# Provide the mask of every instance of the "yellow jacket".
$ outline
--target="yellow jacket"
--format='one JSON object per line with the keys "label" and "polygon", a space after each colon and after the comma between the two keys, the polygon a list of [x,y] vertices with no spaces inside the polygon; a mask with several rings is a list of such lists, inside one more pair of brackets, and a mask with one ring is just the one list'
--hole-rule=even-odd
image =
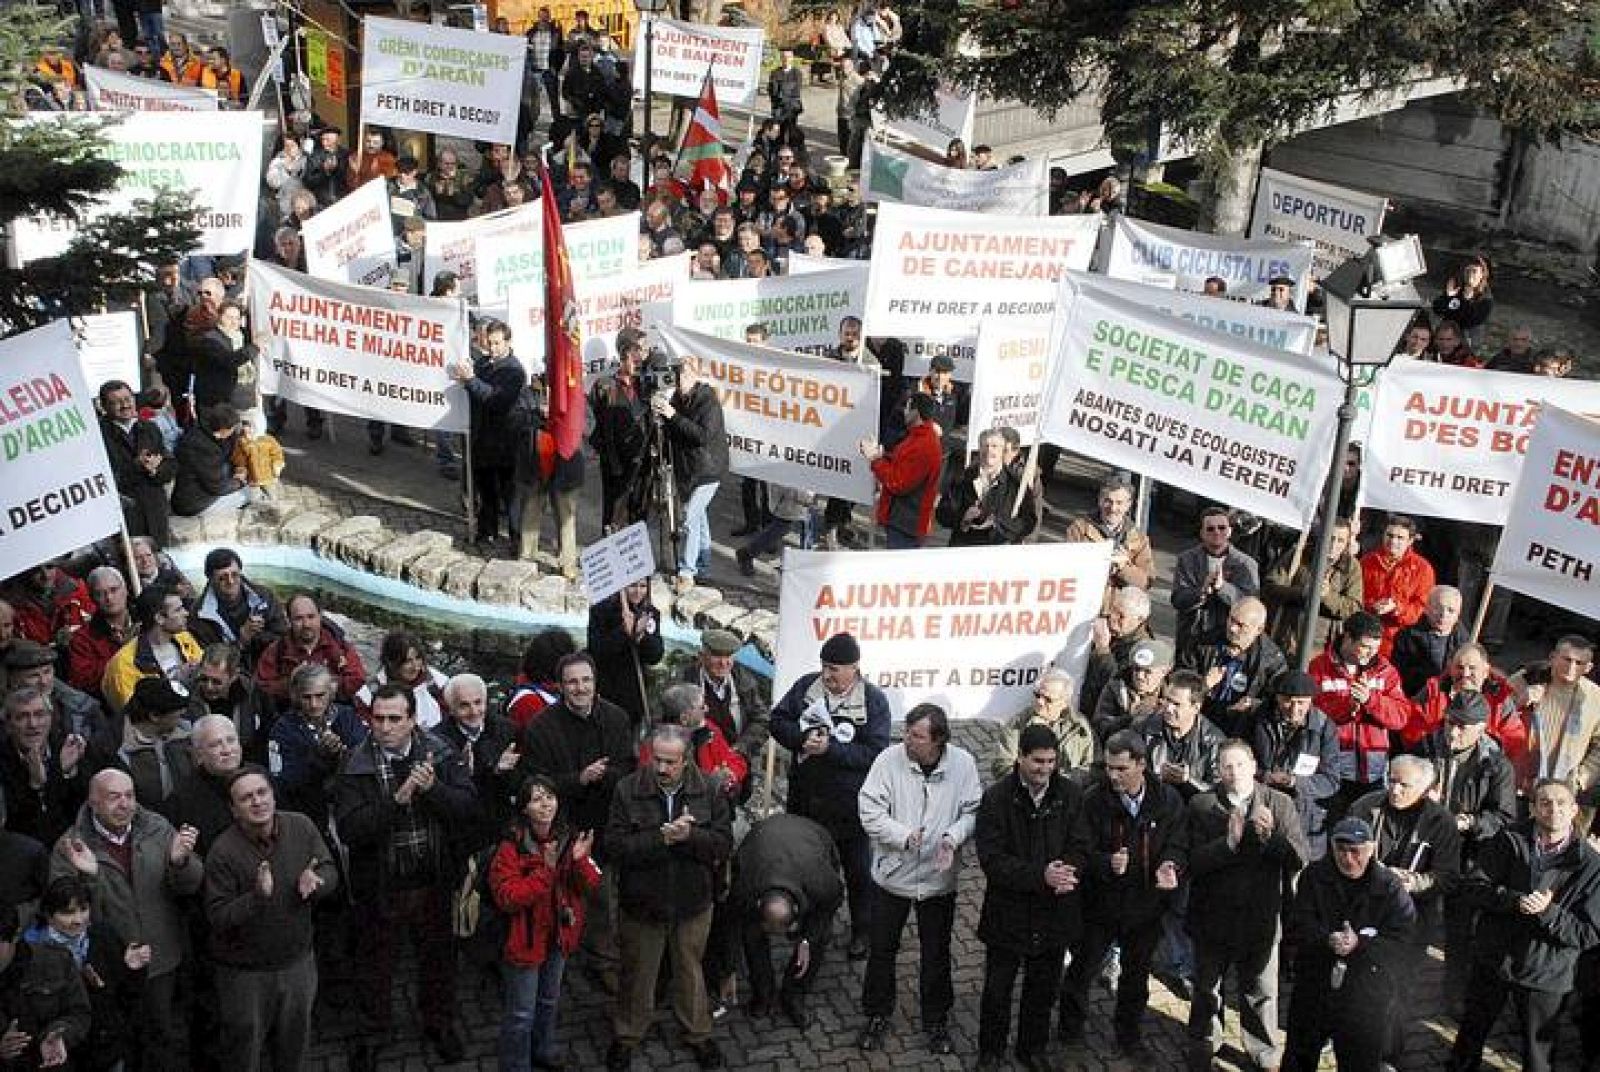
{"label": "yellow jacket", "polygon": [[[101,691],[106,704],[114,713],[120,713],[129,701],[139,680],[145,677],[155,677],[162,673],[143,632],[118,650],[108,662],[103,673]],[[175,641],[184,664],[193,666],[202,658],[202,647],[188,631],[176,634]]]}

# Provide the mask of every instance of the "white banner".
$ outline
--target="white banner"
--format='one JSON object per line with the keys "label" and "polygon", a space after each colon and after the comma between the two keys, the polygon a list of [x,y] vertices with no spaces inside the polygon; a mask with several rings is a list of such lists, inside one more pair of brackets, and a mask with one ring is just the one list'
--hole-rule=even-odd
{"label": "white banner", "polygon": [[60,320],[23,334],[0,341],[0,451],[5,479],[0,482],[0,576],[11,577],[66,552],[72,551],[119,530],[123,522],[120,501],[99,429],[92,391],[70,354],[75,346],[69,322]]}
{"label": "white banner", "polygon": [[976,94],[961,91],[952,85],[942,83],[936,89],[933,105],[927,113],[890,119],[879,110],[874,118],[892,134],[905,139],[917,142],[944,153],[952,139],[961,139],[971,153],[972,134],[976,110]]}
{"label": "white banner", "polygon": [[[1131,282],[1097,274],[1070,272],[1072,281],[1194,323],[1207,329],[1274,349],[1310,356],[1315,346],[1317,322],[1315,318],[1236,300]],[[1334,360],[1324,354],[1325,363]]]}
{"label": "white banner", "polygon": [[897,717],[919,702],[938,703],[954,719],[1009,721],[1032,704],[1031,690],[1043,671],[1055,665],[1081,682],[1110,564],[1111,543],[1040,543],[1025,550],[1006,546],[830,553],[788,550],[783,558],[773,695],[782,695],[798,678],[818,668],[820,647],[831,635],[848,631],[862,645],[862,675],[885,690]]}
{"label": "white banner", "polygon": [[1293,528],[1304,528],[1315,512],[1327,470],[1343,388],[1332,364],[1316,366],[1299,356],[1233,339],[1086,287],[1067,284],[1052,330],[1052,370],[1041,408],[1040,435],[1044,439],[1107,464],[1135,471]]}
{"label": "white banner", "polygon": [[426,224],[423,290],[431,292],[434,280],[440,272],[449,271],[457,274],[463,296],[470,301],[477,300],[478,282],[476,263],[476,244],[480,238],[508,235],[531,235],[532,248],[542,250],[541,212],[540,201],[536,198],[527,204],[495,213],[460,221],[430,221]]}
{"label": "white banner", "polygon": [[1313,273],[1319,280],[1348,258],[1364,255],[1369,249],[1367,237],[1381,234],[1388,201],[1383,197],[1346,189],[1267,168],[1261,168],[1249,236],[1283,242],[1311,242],[1314,248]]}
{"label": "white banner", "polygon": [[952,376],[957,382],[974,383],[976,372],[977,334],[954,339],[908,338],[903,340],[907,350],[904,375],[918,377],[927,375],[931,370],[931,362],[934,357],[945,356],[950,358],[954,366]]}
{"label": "white banner", "polygon": [[970,398],[968,451],[976,448],[979,433],[990,428],[1011,427],[1017,431],[1024,447],[1037,441],[1040,402],[1049,373],[1051,324],[1048,320],[1028,322],[996,319],[985,322],[980,328],[977,341],[976,373]]}
{"label": "white banner", "polygon": [[582,583],[591,605],[603,601],[636,581],[647,579],[656,571],[651,534],[645,522],[640,521],[607,536],[584,548],[580,556]]}
{"label": "white banner", "polygon": [[80,368],[89,390],[97,395],[101,385],[107,381],[119,380],[128,384],[137,393],[141,380],[141,364],[137,315],[132,309],[111,313],[88,315],[71,320]]}
{"label": "white banner", "polygon": [[986,317],[1036,317],[1052,315],[1057,284],[1067,269],[1088,269],[1100,223],[1099,216],[1021,217],[959,212],[890,203],[879,206],[873,243],[865,319],[868,335],[957,339],[973,337]]}
{"label": "white banner", "polygon": [[466,391],[448,377],[447,366],[471,358],[465,304],[321,280],[268,263],[254,262],[248,275],[253,338],[260,351],[260,390],[309,407],[416,428],[461,432],[468,429],[468,401]]}
{"label": "white banner", "polygon": [[486,34],[431,24],[367,16],[363,20],[365,31],[361,77],[361,120],[367,126],[379,125],[506,145],[514,144],[527,43],[519,36]]}
{"label": "white banner", "polygon": [[1114,221],[1110,254],[1104,273],[1110,277],[1194,292],[1202,292],[1206,278],[1214,276],[1225,281],[1228,297],[1252,301],[1266,299],[1271,278],[1285,276],[1296,281],[1295,307],[1305,308],[1313,251],[1309,246],[1212,235],[1118,217]]}
{"label": "white banner", "polygon": [[959,169],[936,164],[868,139],[864,146],[861,176],[863,201],[896,202],[954,210],[1020,216],[1046,216],[1049,210],[1048,160],[1042,156],[1008,167],[989,170]]}
{"label": "white banner", "polygon": [[743,341],[746,327],[756,323],[764,324],[771,335],[767,344],[772,348],[820,355],[838,345],[840,322],[847,317],[861,318],[869,268],[867,262],[847,262],[848,266],[834,270],[760,279],[722,280],[690,280],[675,291],[672,324],[717,337]]}
{"label": "white banner", "polygon": [[1600,539],[1600,424],[1547,404],[1529,437],[1525,460],[1510,501],[1511,507],[1492,568],[1494,583],[1591,618],[1600,618],[1600,581],[1593,556]]}
{"label": "white banner", "polygon": [[[112,194],[86,211],[86,219],[131,212],[134,201],[152,199],[161,188],[192,194],[202,236],[195,252],[211,254],[238,254],[253,248],[257,221],[257,204],[262,172],[262,112],[215,111],[207,112],[130,112],[104,129],[104,157],[120,165],[125,172]],[[11,223],[17,264],[63,253],[77,231],[66,221],[20,218]],[[77,121],[73,118],[55,117],[36,121]]]}
{"label": "white banner", "polygon": [[388,286],[398,267],[395,239],[390,212],[387,180],[375,178],[305,221],[301,228],[308,274],[321,279],[383,288]]}
{"label": "white banner", "polygon": [[[478,304],[487,307],[506,304],[511,286],[521,283],[542,283],[545,279],[542,229],[527,232],[480,235],[475,239],[474,256]],[[574,280],[597,279],[618,276],[638,265],[640,213],[635,212],[608,218],[563,225],[563,232]]]}
{"label": "white banner", "polygon": [[1409,515],[1433,516],[1494,525],[1506,525],[1511,492],[1522,465],[1528,437],[1545,402],[1555,402],[1575,412],[1600,417],[1600,383],[1478,370],[1404,359],[1393,362],[1379,377],[1372,418],[1363,452],[1361,494],[1363,506]]}
{"label": "white banner", "polygon": [[96,111],[216,111],[220,105],[217,92],[188,86],[178,86],[160,79],[144,78],[85,64],[83,71],[87,102],[90,109]]}
{"label": "white banner", "polygon": [[879,380],[878,374],[826,359],[783,352],[664,326],[657,331],[667,349],[675,355],[700,357],[703,374],[717,391],[722,405],[732,471],[747,476],[863,504],[874,501],[874,478],[858,447],[861,439],[877,436]]}
{"label": "white banner", "polygon": [[642,25],[637,35],[633,79],[636,93],[645,91],[646,43],[652,41],[651,92],[696,99],[710,69],[718,106],[736,105],[749,108],[763,90],[761,66],[765,33],[761,27],[745,28],[719,27],[646,16],[642,17],[654,26],[648,29]]}
{"label": "white banner", "polygon": [[[643,304],[651,302],[670,302],[676,288],[687,281],[691,253],[650,260],[623,274],[595,279],[574,278],[586,384],[610,372],[616,367],[615,337],[623,327],[641,327]],[[546,348],[544,281],[514,285],[509,290],[507,318],[518,357],[531,374],[544,370]]]}

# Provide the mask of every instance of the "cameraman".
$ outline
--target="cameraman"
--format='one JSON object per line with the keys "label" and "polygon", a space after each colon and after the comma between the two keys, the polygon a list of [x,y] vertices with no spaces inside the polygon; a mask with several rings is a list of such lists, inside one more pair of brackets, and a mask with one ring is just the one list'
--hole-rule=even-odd
{"label": "cameraman", "polygon": [[677,373],[675,389],[662,388],[651,398],[650,407],[660,422],[669,453],[679,494],[685,496],[683,533],[674,588],[679,595],[692,589],[703,558],[709,562],[710,538],[707,511],[729,462],[722,409],[713,388],[701,379],[697,357],[686,357],[672,367],[670,358],[659,351],[651,355],[650,364],[656,368],[675,367]]}

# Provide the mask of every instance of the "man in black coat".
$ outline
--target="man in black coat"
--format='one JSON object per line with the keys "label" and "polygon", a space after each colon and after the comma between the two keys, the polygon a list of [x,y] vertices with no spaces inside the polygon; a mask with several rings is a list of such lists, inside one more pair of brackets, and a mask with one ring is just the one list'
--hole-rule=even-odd
{"label": "man in black coat", "polygon": [[1190,1066],[1200,1071],[1212,1068],[1223,1004],[1223,983],[1231,967],[1238,975],[1241,1034],[1247,1054],[1257,1068],[1276,1068],[1283,1055],[1277,1028],[1278,952],[1283,892],[1309,860],[1309,850],[1293,802],[1284,794],[1255,781],[1256,763],[1250,748],[1243,740],[1229,739],[1219,750],[1217,783],[1212,790],[1193,797],[1189,802],[1190,868],[1189,929],[1194,939],[1197,966],[1189,1017]]}
{"label": "man in black coat", "polygon": [[1083,941],[1067,970],[1061,996],[1059,1034],[1066,1042],[1081,1042],[1088,1009],[1087,990],[1113,942],[1121,945],[1121,967],[1113,1023],[1118,1048],[1131,1057],[1146,1052],[1139,1032],[1149,996],[1149,978],[1155,949],[1161,936],[1163,915],[1178,884],[1179,869],[1187,862],[1188,838],[1184,801],[1175,788],[1157,779],[1149,769],[1145,739],[1133,729],[1114,733],[1105,744],[1106,781],[1087,790],[1081,819],[1087,851]]}
{"label": "man in black coat", "polygon": [[1312,860],[1319,859],[1327,852],[1324,802],[1339,790],[1337,727],[1312,705],[1316,682],[1303,671],[1292,670],[1282,673],[1272,687],[1272,706],[1257,713],[1251,737],[1260,781],[1293,799]]}
{"label": "man in black coat", "polygon": [[447,716],[433,732],[460,753],[477,795],[477,812],[462,832],[462,847],[475,854],[497,843],[512,816],[514,798],[521,776],[517,773],[521,758],[513,725],[503,716],[489,713],[487,685],[478,674],[465,673],[452,676],[443,689],[443,706]]}
{"label": "man in black coat", "polygon": [[1237,600],[1220,631],[1189,652],[1180,653],[1179,667],[1200,673],[1206,688],[1202,714],[1228,737],[1240,737],[1247,732],[1253,714],[1265,704],[1270,686],[1287,667],[1287,661],[1276,643],[1266,635],[1267,608],[1258,598],[1251,596]]}
{"label": "man in black coat", "polygon": [[1556,1066],[1554,1053],[1562,1004],[1574,985],[1574,970],[1581,951],[1600,945],[1600,857],[1575,828],[1578,806],[1570,785],[1548,778],[1534,786],[1531,821],[1503,830],[1483,849],[1463,888],[1463,895],[1481,911],[1474,946],[1475,955],[1464,1015],[1452,1055],[1452,1070],[1470,1072],[1479,1068],[1484,1043],[1508,996],[1516,1002],[1522,1024],[1522,1068],[1528,1072],[1547,1072]]}
{"label": "man in black coat", "polygon": [[176,462],[166,451],[160,429],[153,422],[138,419],[133,389],[124,381],[112,380],[102,384],[99,391],[100,429],[121,501],[129,536],[149,536],[163,547],[171,543],[170,508],[166,487],[176,476]]}
{"label": "man in black coat", "polygon": [[1064,952],[1078,943],[1082,928],[1079,886],[1087,866],[1086,830],[1080,822],[1082,804],[1080,788],[1060,773],[1056,738],[1048,726],[1035,723],[1024,728],[1019,739],[1015,767],[985,792],[976,815],[975,842],[987,883],[978,934],[986,949],[985,972],[980,1014],[979,1069],[1002,1067],[1009,1028],[1011,999],[1019,969],[1024,973],[1016,1052],[1019,1063],[1031,1071],[1051,1067],[1045,1057],[1051,1007],[1056,999]]}
{"label": "man in black coat", "polygon": [[693,586],[695,578],[708,561],[711,543],[707,512],[729,463],[722,408],[714,390],[701,376],[698,358],[690,356],[678,363],[677,387],[672,393],[660,392],[649,402],[664,430],[679,494],[683,499],[682,537],[677,566],[676,588],[681,592]]}
{"label": "man in black coat", "polygon": [[486,349],[472,364],[462,360],[448,369],[451,379],[461,383],[470,398],[472,463],[475,492],[475,541],[483,545],[498,539],[504,517],[510,535],[516,536],[522,520],[512,511],[516,462],[522,446],[518,438],[529,434],[528,414],[521,413],[518,403],[528,382],[527,372],[512,353],[510,329],[500,321],[491,321],[485,329]]}
{"label": "man in black coat", "polygon": [[463,760],[449,745],[417,726],[412,691],[390,682],[375,691],[369,708],[370,736],[348,751],[330,786],[330,813],[349,858],[348,875],[353,903],[362,906],[363,919],[356,934],[360,1033],[348,1065],[355,1072],[376,1072],[379,1046],[393,1036],[392,986],[396,947],[404,939],[412,943],[420,969],[420,993],[427,995],[418,1004],[424,1035],[446,1065],[461,1061],[464,1049],[456,1023],[456,954],[451,927],[451,895],[462,873],[455,842],[476,809],[476,795]]}
{"label": "man in black coat", "polygon": [[[1422,754],[1432,761],[1438,773],[1439,801],[1454,818],[1461,841],[1461,873],[1466,875],[1479,850],[1518,818],[1514,770],[1496,742],[1484,732],[1489,711],[1486,699],[1477,691],[1463,691],[1452,696],[1445,710],[1446,725],[1423,742]],[[1470,897],[1459,889],[1444,896],[1446,974],[1445,989],[1447,1008],[1457,1008],[1464,997],[1472,959],[1472,940],[1476,910]]]}
{"label": "man in black coat", "polygon": [[[737,912],[752,993],[747,1010],[755,1017],[770,1015],[775,998],[791,1022],[803,1031],[810,1023],[805,1000],[821,969],[830,941],[834,917],[844,898],[837,849],[827,830],[810,819],[778,812],[752,828],[737,850],[728,904]],[[781,985],[775,982],[771,958],[771,940],[782,936],[794,942]]]}
{"label": "man in black coat", "polygon": [[1390,660],[1400,674],[1405,695],[1413,697],[1426,686],[1428,679],[1444,673],[1457,649],[1470,640],[1466,627],[1461,622],[1462,597],[1459,590],[1451,586],[1437,585],[1427,595],[1424,613],[1420,619],[1396,635]]}
{"label": "man in black coat", "polygon": [[1376,861],[1377,844],[1370,826],[1362,818],[1346,817],[1333,826],[1331,855],[1313,863],[1302,874],[1289,920],[1289,936],[1296,954],[1283,1072],[1315,1072],[1324,1046],[1331,1038],[1339,1069],[1378,1072],[1401,998],[1401,974],[1394,966],[1415,924],[1415,909],[1395,873]]}

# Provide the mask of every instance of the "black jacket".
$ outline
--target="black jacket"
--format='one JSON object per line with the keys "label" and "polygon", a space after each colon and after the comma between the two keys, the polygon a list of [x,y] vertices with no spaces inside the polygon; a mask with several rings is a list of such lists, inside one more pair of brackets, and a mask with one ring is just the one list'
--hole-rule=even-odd
{"label": "black jacket", "polygon": [[699,382],[687,397],[676,395],[673,400],[676,412],[665,424],[680,495],[685,498],[699,485],[718,482],[728,469],[728,450],[722,409],[712,386]]}
{"label": "black jacket", "polygon": [[[1088,881],[1085,885],[1084,918],[1130,926],[1155,925],[1166,908],[1172,892],[1156,888],[1156,872],[1161,863],[1172,862],[1181,870],[1188,863],[1188,835],[1185,805],[1178,792],[1147,773],[1144,792],[1137,814],[1130,816],[1117,792],[1104,780],[1095,783],[1084,796],[1079,841],[1088,848]],[[1110,856],[1125,848],[1131,857],[1122,875],[1113,874]]]}
{"label": "black jacket", "polygon": [[610,478],[630,479],[644,461],[651,420],[647,397],[635,378],[635,392],[631,395],[612,375],[596,383],[590,392],[589,404],[594,424],[588,440],[597,453],[603,473]]}
{"label": "black jacket", "polygon": [[[861,836],[858,794],[876,757],[890,744],[892,716],[887,697],[878,687],[863,679],[865,721],[849,732],[843,731],[844,719],[835,716],[835,728],[826,752],[798,763],[790,759],[787,808],[790,812],[812,818],[827,827],[836,837]],[[771,712],[771,735],[795,757],[805,741],[799,722],[806,706],[806,694],[820,674],[811,673],[799,678]]]}
{"label": "black jacket", "polygon": [[1395,637],[1390,660],[1401,676],[1403,690],[1408,697],[1414,696],[1426,686],[1428,679],[1444,673],[1454,652],[1469,639],[1466,627],[1459,622],[1449,634],[1438,635],[1425,617],[1398,633]]}
{"label": "black jacket", "polygon": [[237,490],[243,485],[234,478],[231,459],[234,437],[221,440],[198,424],[184,433],[176,449],[177,471],[171,499],[172,511],[179,516],[192,517],[200,514],[219,498]]}
{"label": "black jacket", "polygon": [[591,606],[587,627],[587,649],[595,660],[597,684],[602,696],[623,709],[636,726],[643,720],[646,712],[646,689],[650,676],[649,668],[661,662],[665,652],[660,613],[646,598],[634,611],[635,615],[649,620],[644,636],[637,638],[624,631],[621,606],[624,593],[620,592]]}
{"label": "black jacket", "polygon": [[432,732],[457,750],[466,764],[477,795],[477,808],[472,820],[463,826],[460,839],[470,851],[475,852],[493,846],[504,833],[507,825],[513,817],[515,793],[522,778],[516,767],[502,773],[496,768],[500,757],[517,738],[516,727],[501,715],[488,714],[478,738],[470,743],[460,723],[448,716]]}
{"label": "black jacket", "polygon": [[1423,742],[1422,754],[1434,762],[1441,789],[1448,783],[1448,798],[1440,801],[1453,816],[1468,815],[1473,817],[1472,827],[1461,835],[1464,864],[1472,859],[1474,847],[1483,845],[1517,819],[1517,808],[1514,769],[1494,740],[1485,734],[1462,760],[1455,759],[1449,749],[1447,728],[1432,735]]}
{"label": "black jacket", "polygon": [[[575,715],[563,701],[552,705],[529,724],[522,741],[522,774],[542,774],[556,783],[565,822],[575,831],[592,830],[596,837],[596,858],[606,860],[604,835],[613,793],[619,782],[637,767],[637,752],[634,733],[626,713],[614,704],[597,696],[589,717]],[[609,759],[605,776],[590,785],[581,784],[579,776],[584,768],[601,757]]]}
{"label": "black jacket", "polygon": [[[1293,798],[1313,860],[1320,858],[1326,853],[1326,809],[1323,802],[1334,796],[1340,788],[1337,726],[1321,712],[1312,707],[1303,726],[1292,731],[1275,713],[1257,712],[1250,738],[1258,765],[1258,776],[1270,772],[1287,772],[1293,777],[1293,783],[1280,791]],[[1306,773],[1296,773],[1297,767]]]}
{"label": "black jacket", "polygon": [[1453,891],[1460,877],[1461,859],[1461,839],[1452,814],[1436,801],[1426,797],[1402,813],[1388,806],[1385,790],[1377,790],[1353,802],[1348,815],[1368,821],[1377,839],[1377,859],[1390,867],[1414,871],[1421,885],[1412,894],[1419,909],[1439,896]]}
{"label": "black jacket", "polygon": [[513,355],[495,363],[483,356],[474,362],[474,376],[462,382],[470,398],[473,467],[486,469],[514,468],[519,453],[530,430],[528,426],[517,427],[517,402],[528,379],[524,368]]}
{"label": "black jacket", "polygon": [[58,947],[29,945],[19,938],[12,962],[0,975],[0,1026],[0,1031],[15,1030],[31,1036],[32,1041],[20,1057],[9,1059],[0,1058],[0,1069],[4,1072],[30,1072],[41,1067],[39,1042],[48,1035],[59,1031],[71,1058],[87,1039],[91,1024],[90,1003],[78,968],[69,952]]}
{"label": "black jacket", "polygon": [[794,900],[797,910],[797,926],[800,936],[810,941],[813,951],[822,948],[830,935],[833,918],[845,895],[836,845],[826,829],[811,820],[786,813],[776,813],[752,827],[740,845],[735,856],[729,904],[742,921],[757,920],[761,896],[770,890],[782,890]]}
{"label": "black jacket", "polygon": [[1189,771],[1189,781],[1174,787],[1185,800],[1210,788],[1215,777],[1218,751],[1225,738],[1218,728],[1201,715],[1187,735],[1179,738],[1167,725],[1162,715],[1157,713],[1134,725],[1133,729],[1145,739],[1149,757],[1148,777],[1158,781],[1162,762],[1185,763]]}
{"label": "black jacket", "polygon": [[[103,415],[99,423],[116,486],[121,495],[133,501],[138,512],[129,511],[130,527],[142,529],[129,534],[151,536],[163,545],[170,543],[169,506],[166,486],[173,481],[177,468],[174,456],[167,455],[161,431],[152,421],[138,420],[126,431]],[[139,463],[139,455],[146,451],[161,455],[163,461],[153,473]]]}
{"label": "black jacket", "polygon": [[205,856],[216,837],[234,823],[226,776],[219,778],[209,773],[197,764],[175,787],[173,793],[155,809],[176,829],[184,825],[193,826],[198,832],[195,850]]}
{"label": "black jacket", "polygon": [[[1461,888],[1462,899],[1480,910],[1473,949],[1479,962],[1494,966],[1500,979],[1531,990],[1560,993],[1572,990],[1575,968],[1580,952],[1600,945],[1600,856],[1575,833],[1567,847],[1538,866],[1534,852],[1535,830],[1531,823],[1519,823],[1500,832],[1480,851],[1477,861]],[[1516,907],[1520,897],[1537,889],[1553,891],[1553,903],[1537,916],[1526,915]]]}
{"label": "black jacket", "polygon": [[[998,545],[1020,543],[1034,530],[1035,514],[1031,489],[1025,490],[1020,508],[1013,510],[1021,474],[1008,466],[1002,466],[996,478],[987,488],[980,500],[975,485],[979,469],[975,463],[962,470],[953,471],[945,483],[942,496],[935,511],[936,521],[952,531],[950,546]],[[970,527],[963,522],[967,512],[973,506],[979,507],[981,515],[977,523]]]}
{"label": "black jacket", "polygon": [[46,846],[54,846],[62,833],[73,823],[79,809],[86,799],[89,780],[104,762],[93,749],[83,756],[70,779],[63,776],[60,765],[61,748],[66,736],[66,729],[57,725],[50,734],[44,786],[33,788],[27,765],[8,737],[0,742],[0,798],[5,802],[5,829],[33,838]]}
{"label": "black jacket", "polygon": [[[1087,831],[1080,821],[1083,805],[1081,788],[1059,773],[1053,776],[1038,804],[1014,770],[985,790],[977,812],[974,839],[986,884],[977,937],[987,945],[1029,957],[1075,944],[1081,931],[1082,885],[1087,878]],[[1045,867],[1056,860],[1079,868],[1080,889],[1058,895],[1044,882]]]}
{"label": "black jacket", "polygon": [[688,812],[695,820],[687,840],[674,844],[667,844],[660,829],[669,820],[666,801],[653,770],[638,770],[620,782],[611,802],[605,833],[611,859],[617,870],[618,902],[623,912],[650,921],[683,920],[709,910],[719,889],[719,877],[732,850],[731,813],[727,798],[690,762],[685,764],[682,780],[674,798],[673,819]]}
{"label": "black jacket", "polygon": [[[354,903],[366,905],[385,895],[389,887],[389,838],[403,807],[392,799],[400,780],[386,792],[380,782],[376,758],[377,742],[371,736],[347,752],[339,772],[329,781],[329,811],[338,831],[338,839],[349,852],[349,894]],[[462,860],[455,841],[476,811],[476,795],[462,759],[448,744],[426,731],[418,730],[413,739],[411,757],[418,761],[423,753],[433,765],[437,779],[430,790],[414,795],[409,808],[435,827],[433,869],[435,883],[448,886],[456,881]]]}
{"label": "black jacket", "polygon": [[[1269,693],[1270,685],[1287,667],[1287,660],[1278,645],[1264,633],[1235,660],[1230,660],[1221,636],[1213,635],[1203,644],[1182,654],[1178,661],[1180,667],[1198,672],[1203,678],[1212,670],[1220,668],[1225,672],[1221,681],[1208,692],[1202,707],[1202,716],[1213,724],[1227,737],[1242,736],[1250,724],[1250,715],[1261,707],[1272,702]],[[1236,712],[1229,709],[1244,699],[1250,701],[1250,711]]]}
{"label": "black jacket", "polygon": [[1100,696],[1108,685],[1119,678],[1127,669],[1133,648],[1141,641],[1154,638],[1147,622],[1132,633],[1111,637],[1108,652],[1100,653],[1091,648],[1078,698],[1078,710],[1091,718],[1096,713]]}
{"label": "black jacket", "polygon": [[[1247,806],[1243,832],[1235,848],[1228,845],[1229,805],[1215,791],[1198,794],[1189,801],[1190,881],[1188,928],[1197,942],[1242,953],[1268,948],[1276,939],[1285,882],[1309,863],[1310,851],[1292,800],[1284,794],[1267,786],[1257,786]],[[1274,820],[1272,834],[1263,842],[1248,815],[1257,806],[1268,808]]]}
{"label": "black jacket", "polygon": [[1346,1004],[1358,993],[1380,1009],[1389,1007],[1416,916],[1411,899],[1394,873],[1373,859],[1360,879],[1348,880],[1338,869],[1333,857],[1324,857],[1302,872],[1288,921],[1287,938],[1296,952],[1296,1000],[1330,1002],[1330,975],[1336,958],[1327,940],[1347,922],[1358,935],[1358,944],[1347,961],[1346,980],[1337,1003]]}
{"label": "black jacket", "polygon": [[239,369],[255,360],[257,351],[255,346],[247,341],[238,350],[221,330],[214,329],[192,337],[189,346],[193,362],[193,390],[196,407],[203,407],[221,402],[238,406],[242,399],[235,398],[239,383]]}

